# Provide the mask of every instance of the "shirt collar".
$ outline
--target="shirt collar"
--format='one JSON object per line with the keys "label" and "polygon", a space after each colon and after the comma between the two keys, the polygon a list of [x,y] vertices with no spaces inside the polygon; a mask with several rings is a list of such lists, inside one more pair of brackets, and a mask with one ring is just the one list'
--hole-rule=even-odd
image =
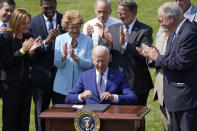
{"label": "shirt collar", "polygon": [[[130,28],[128,28],[129,34],[130,32],[131,31],[133,27],[135,22],[136,22],[136,17],[131,24],[127,26]],[[123,28],[126,29],[126,26],[124,25],[123,24]]]}
{"label": "shirt collar", "polygon": [[[56,20],[57,13],[55,13],[54,17],[51,19]],[[44,14],[43,12],[44,20],[47,21],[48,19]]]}
{"label": "shirt collar", "polygon": [[[108,26],[109,20],[110,22],[110,18],[109,16],[107,20],[104,24],[104,25],[105,30]],[[96,19],[96,23],[102,24],[97,18]]]}
{"label": "shirt collar", "polygon": [[[108,67],[104,73],[103,72],[103,77],[106,77],[107,78],[108,71]],[[99,73],[96,69],[96,77],[98,78],[100,73],[100,71]]]}
{"label": "shirt collar", "polygon": [[178,26],[176,30],[176,34],[179,32],[180,28],[186,20],[188,18],[184,18],[184,20],[182,20],[182,21]]}
{"label": "shirt collar", "polygon": [[184,13],[184,16],[188,18],[191,14],[192,4],[191,4],[189,9]]}
{"label": "shirt collar", "polygon": [[[0,26],[1,28],[4,23],[1,21],[0,22]],[[5,23],[8,28],[9,23],[10,22],[7,22]]]}

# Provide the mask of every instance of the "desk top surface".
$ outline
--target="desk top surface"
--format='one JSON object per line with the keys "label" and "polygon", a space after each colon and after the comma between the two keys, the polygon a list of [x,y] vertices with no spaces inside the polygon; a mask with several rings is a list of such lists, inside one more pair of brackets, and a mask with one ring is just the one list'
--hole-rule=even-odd
{"label": "desk top surface", "polygon": [[[146,106],[132,105],[112,105],[104,112],[95,112],[99,117],[100,119],[107,120],[113,120],[117,119],[122,120],[139,120],[143,118],[150,110]],[[74,119],[79,111],[78,110],[70,109],[56,109],[53,107],[50,108],[41,113],[38,117],[42,119]],[[60,106],[71,107],[74,105],[63,104]]]}

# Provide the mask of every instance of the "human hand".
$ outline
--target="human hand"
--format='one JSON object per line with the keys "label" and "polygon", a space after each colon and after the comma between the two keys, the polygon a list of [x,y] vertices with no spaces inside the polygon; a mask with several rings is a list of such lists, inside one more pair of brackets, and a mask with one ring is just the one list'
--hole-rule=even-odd
{"label": "human hand", "polygon": [[140,47],[136,47],[136,49],[139,53],[140,54],[145,57],[150,59],[154,61],[156,61],[157,57],[159,54],[159,53],[158,49],[154,46],[149,47],[149,46],[143,43],[141,47],[140,49]]}
{"label": "human hand", "polygon": [[60,28],[59,24],[58,24],[56,29],[52,29],[49,34],[45,40],[45,44],[48,44],[52,41],[50,40],[55,40],[55,39],[59,34],[60,36]]}
{"label": "human hand", "polygon": [[100,94],[100,97],[101,99],[113,101],[114,100],[114,96],[110,93],[108,92],[104,92]]}
{"label": "human hand", "polygon": [[36,49],[42,45],[42,40],[40,36],[36,39],[35,39],[30,49],[29,50],[29,54],[34,54],[35,50]]}
{"label": "human hand", "polygon": [[63,61],[67,58],[68,52],[67,43],[63,44],[65,45],[62,45],[63,50],[62,55],[62,61]]}
{"label": "human hand", "polygon": [[69,46],[69,52],[72,59],[78,64],[80,63],[80,58],[76,55],[75,54],[71,44]]}
{"label": "human hand", "polygon": [[94,33],[94,28],[90,25],[88,23],[87,28],[87,36],[88,34],[91,38],[92,36],[93,31]]}
{"label": "human hand", "polygon": [[80,94],[81,99],[83,99],[83,100],[87,98],[89,98],[93,95],[92,94],[90,90],[85,90],[84,92]]}
{"label": "human hand", "polygon": [[108,41],[108,45],[111,46],[112,46],[113,42],[112,36],[110,32],[109,33],[109,29],[105,29],[107,30],[104,30],[104,38]]}
{"label": "human hand", "polygon": [[5,27],[1,27],[0,30],[1,33],[5,32],[7,28]]}
{"label": "human hand", "polygon": [[97,23],[94,25],[98,27],[100,37],[103,38],[104,36],[104,25],[102,24]]}
{"label": "human hand", "polygon": [[27,39],[23,42],[21,50],[25,53],[28,52],[31,47],[32,47],[34,40],[33,38],[29,38],[27,41]]}

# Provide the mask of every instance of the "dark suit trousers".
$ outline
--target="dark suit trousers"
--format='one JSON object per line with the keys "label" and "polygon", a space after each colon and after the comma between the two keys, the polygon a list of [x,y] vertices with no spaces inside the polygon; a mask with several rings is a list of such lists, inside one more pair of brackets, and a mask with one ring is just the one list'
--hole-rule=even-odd
{"label": "dark suit trousers", "polygon": [[34,86],[33,97],[34,102],[35,106],[35,121],[36,131],[45,131],[45,121],[37,118],[38,115],[40,115],[40,113],[49,108],[50,102],[52,98],[53,95],[52,86],[40,87],[38,87]]}
{"label": "dark suit trousers", "polygon": [[32,88],[30,84],[29,85],[30,81],[22,81],[24,82],[18,85],[19,86],[13,86],[5,84],[3,84],[2,96],[3,104],[2,119],[3,117],[3,126],[2,131],[29,131],[30,113],[31,102],[32,92]]}
{"label": "dark suit trousers", "polygon": [[171,131],[197,131],[197,108],[188,110],[173,112],[169,112],[170,114],[170,125]]}

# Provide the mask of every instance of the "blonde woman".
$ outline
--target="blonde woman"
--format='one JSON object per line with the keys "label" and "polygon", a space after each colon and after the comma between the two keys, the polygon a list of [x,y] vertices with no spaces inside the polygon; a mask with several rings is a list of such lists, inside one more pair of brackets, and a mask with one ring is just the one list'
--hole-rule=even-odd
{"label": "blonde woman", "polygon": [[62,20],[62,26],[67,32],[67,33],[60,35],[56,38],[55,49],[54,63],[57,68],[57,71],[54,83],[54,103],[56,104],[60,104],[64,103],[66,95],[67,95],[76,82],[81,72],[90,68],[93,66],[92,61],[92,53],[93,43],[92,39],[88,36],[80,32],[81,25],[83,24],[83,19],[79,12],[75,10],[70,10],[64,13]]}
{"label": "blonde woman", "polygon": [[0,60],[1,72],[0,79],[2,83],[3,87],[2,91],[3,107],[3,126],[2,131],[28,131],[29,129],[30,108],[31,102],[32,90],[29,77],[29,58],[34,54],[36,49],[41,46],[41,39],[39,38],[35,39],[31,38],[31,36],[27,31],[29,27],[31,20],[31,15],[24,9],[16,9],[12,14],[10,18],[10,24],[7,30],[1,35],[0,40]]}

